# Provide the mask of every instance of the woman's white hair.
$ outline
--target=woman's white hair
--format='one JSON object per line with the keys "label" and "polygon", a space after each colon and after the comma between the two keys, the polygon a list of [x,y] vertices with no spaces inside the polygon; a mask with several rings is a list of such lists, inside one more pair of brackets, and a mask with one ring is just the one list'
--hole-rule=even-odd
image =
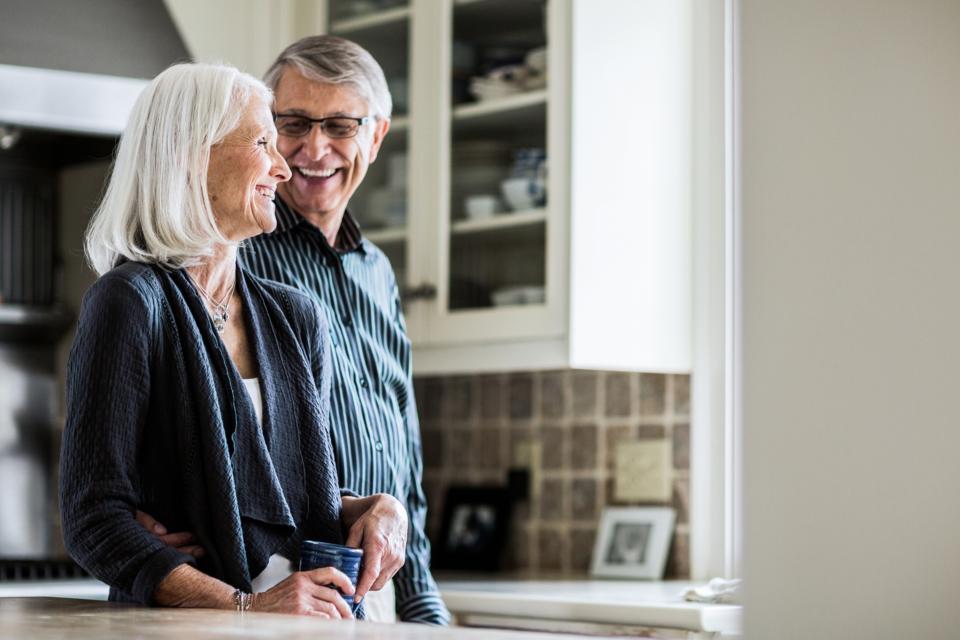
{"label": "woman's white hair", "polygon": [[215,244],[229,242],[218,229],[207,192],[207,173],[211,148],[237,127],[251,96],[259,96],[269,105],[272,99],[271,92],[261,81],[230,66],[205,64],[178,64],[167,69],[151,81],[137,100],[121,138],[106,193],[87,230],[85,244],[87,259],[95,271],[101,275],[116,266],[122,259],[159,264],[169,268],[194,266],[211,254]]}
{"label": "woman's white hair", "polygon": [[366,100],[377,118],[390,120],[392,111],[392,100],[384,73],[381,67],[368,51],[356,43],[341,37],[326,35],[305,37],[293,43],[281,52],[264,76],[265,83],[275,92],[286,66],[291,65],[306,77],[325,83],[348,85]]}

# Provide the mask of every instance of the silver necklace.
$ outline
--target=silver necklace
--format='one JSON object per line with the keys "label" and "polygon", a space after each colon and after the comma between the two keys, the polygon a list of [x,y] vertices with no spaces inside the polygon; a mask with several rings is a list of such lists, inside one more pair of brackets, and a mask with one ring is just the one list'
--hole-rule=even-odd
{"label": "silver necklace", "polygon": [[212,309],[211,315],[214,326],[217,331],[223,333],[229,318],[228,307],[236,282],[233,283],[225,295],[219,302],[214,299],[199,282],[194,278],[194,282]]}

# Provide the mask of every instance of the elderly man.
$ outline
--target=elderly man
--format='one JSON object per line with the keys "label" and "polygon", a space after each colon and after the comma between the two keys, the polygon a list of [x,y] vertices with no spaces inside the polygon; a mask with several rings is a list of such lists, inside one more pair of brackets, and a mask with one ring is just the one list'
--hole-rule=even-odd
{"label": "elderly man", "polygon": [[[295,286],[311,295],[322,306],[331,329],[334,365],[331,420],[338,471],[342,485],[362,495],[382,492],[398,497],[408,509],[410,526],[405,563],[394,577],[397,615],[405,621],[445,624],[450,620],[429,569],[430,547],[425,531],[426,501],[421,485],[422,463],[419,426],[413,390],[410,341],[406,335],[398,289],[392,267],[382,251],[363,237],[347,206],[375,158],[389,129],[392,103],[382,68],[366,50],[351,41],[329,35],[304,38],[283,50],[264,78],[275,93],[274,111],[280,151],[291,168],[292,179],[278,187],[277,229],[252,241],[243,256],[246,265],[257,275]],[[364,592],[378,572],[370,570],[361,579],[357,592]],[[383,574],[371,586],[375,590],[388,585]],[[375,598],[367,605],[371,616],[377,617]],[[347,544],[359,541],[353,531]]]}
{"label": "elderly man", "polygon": [[[383,493],[397,497],[407,508],[409,519],[405,553],[392,548],[404,542],[404,535],[382,536],[396,518],[385,502],[382,518],[376,505],[352,526],[346,544],[365,548],[365,567],[357,586],[358,596],[372,590],[366,601],[368,619],[447,624],[450,619],[429,569],[430,545],[425,533],[426,500],[421,486],[422,460],[418,419],[413,390],[410,342],[406,334],[397,285],[391,265],[382,251],[363,237],[347,206],[389,131],[392,102],[381,67],[367,51],[353,42],[330,35],[303,38],[283,51],[265,75],[265,81],[275,92],[274,110],[279,150],[291,168],[292,180],[277,186],[276,230],[251,240],[241,256],[246,267],[256,275],[297,287],[315,299],[323,309],[332,336],[333,386],[331,397],[331,425],[337,469],[342,486],[361,495]],[[189,547],[189,534],[167,534],[171,545]],[[398,572],[385,564],[405,555],[405,562]],[[145,514],[144,524],[155,525]]]}

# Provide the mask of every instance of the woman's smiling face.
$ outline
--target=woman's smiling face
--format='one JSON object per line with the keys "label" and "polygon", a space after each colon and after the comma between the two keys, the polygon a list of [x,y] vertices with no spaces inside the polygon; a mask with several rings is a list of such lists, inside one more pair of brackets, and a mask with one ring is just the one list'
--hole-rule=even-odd
{"label": "woman's smiling face", "polygon": [[222,140],[211,148],[207,176],[208,193],[218,227],[227,240],[237,241],[271,231],[276,227],[274,198],[277,186],[290,178],[289,168],[277,148],[277,135],[269,105],[254,94],[249,100],[237,127]]}

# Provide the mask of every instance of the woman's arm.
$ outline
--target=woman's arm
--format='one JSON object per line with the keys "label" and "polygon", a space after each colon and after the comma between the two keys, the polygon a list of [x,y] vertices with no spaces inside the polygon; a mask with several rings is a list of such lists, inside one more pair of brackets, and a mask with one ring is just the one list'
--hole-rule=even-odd
{"label": "woman's arm", "polygon": [[85,296],[67,371],[67,421],[63,435],[60,482],[62,519],[66,548],[74,559],[96,577],[145,603],[151,602],[156,584],[178,565],[194,561],[192,556],[168,547],[149,533],[134,519],[139,496],[139,476],[137,460],[150,399],[153,331],[156,309],[145,283],[112,273],[99,279]]}
{"label": "woman's arm", "polygon": [[[332,585],[349,595],[353,593],[353,587],[347,575],[331,567],[302,572],[296,572],[265,592],[253,594],[248,611],[253,611],[310,615],[334,619],[353,618],[350,608]],[[158,585],[154,594],[157,604],[170,607],[229,609],[236,609],[235,589],[226,583],[211,577],[188,565],[180,565],[169,573]]]}

